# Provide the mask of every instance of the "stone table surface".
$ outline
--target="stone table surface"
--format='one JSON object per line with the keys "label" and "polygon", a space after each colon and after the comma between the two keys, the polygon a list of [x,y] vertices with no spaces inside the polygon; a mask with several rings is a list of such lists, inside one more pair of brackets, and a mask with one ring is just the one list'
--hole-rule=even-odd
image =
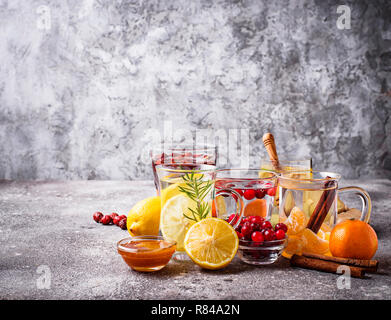
{"label": "stone table surface", "polygon": [[265,267],[256,267],[244,264],[237,257],[227,268],[217,271],[207,271],[190,262],[179,263],[172,260],[164,269],[156,273],[145,274],[131,271],[115,250],[115,242],[127,236],[127,232],[115,226],[106,226],[93,222],[92,215],[94,211],[127,213],[135,202],[155,193],[152,181],[78,181],[56,182],[26,182],[0,181],[0,299],[391,299],[391,280],[390,276],[391,252],[390,210],[391,206],[391,180],[363,180],[358,181],[343,181],[342,185],[359,185],[367,189],[373,200],[373,213],[371,224],[378,234],[379,248],[375,258],[380,261],[379,273],[364,279],[351,279],[351,289],[337,289],[338,275],[290,267],[286,259],[282,258],[275,264]]}

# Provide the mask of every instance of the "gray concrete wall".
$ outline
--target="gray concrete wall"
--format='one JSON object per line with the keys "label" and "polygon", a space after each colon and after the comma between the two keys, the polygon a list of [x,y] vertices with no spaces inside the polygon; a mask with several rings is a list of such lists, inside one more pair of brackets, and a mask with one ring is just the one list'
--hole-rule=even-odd
{"label": "gray concrete wall", "polygon": [[[315,168],[339,171],[346,177],[375,176],[391,177],[391,102],[391,7],[389,1],[257,1],[137,1],[87,0],[47,1],[0,0],[0,179],[143,179],[152,177],[151,166],[144,153],[151,139],[147,136],[156,128],[162,135],[164,127],[192,131],[204,129],[230,137],[226,150],[236,150],[239,144],[234,140],[236,133],[242,134],[243,146],[249,147],[249,165],[258,167],[260,158],[266,156],[260,139],[267,129],[275,134],[280,155],[289,158],[313,157]],[[337,27],[337,7],[345,3],[351,8],[351,29],[341,30]],[[235,156],[228,156],[227,166],[240,166]]]}

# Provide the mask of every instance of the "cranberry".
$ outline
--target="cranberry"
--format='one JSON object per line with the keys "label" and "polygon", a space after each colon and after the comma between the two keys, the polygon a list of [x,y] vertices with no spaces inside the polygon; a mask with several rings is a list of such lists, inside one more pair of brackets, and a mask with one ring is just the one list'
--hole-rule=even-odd
{"label": "cranberry", "polygon": [[127,228],[127,219],[121,219],[118,224],[118,225],[121,229],[126,230]]}
{"label": "cranberry", "polygon": [[261,225],[262,228],[265,229],[272,229],[272,225],[271,225],[270,221],[264,221]]}
{"label": "cranberry", "polygon": [[247,235],[251,234],[252,231],[249,223],[245,223],[242,227],[241,231],[242,235],[246,237]]}
{"label": "cranberry", "polygon": [[242,221],[244,222],[242,223],[249,222],[251,219],[251,217],[244,217]]}
{"label": "cranberry", "polygon": [[260,190],[256,190],[255,194],[256,198],[261,199],[265,196],[266,192],[266,190],[262,189],[258,189]]}
{"label": "cranberry", "polygon": [[243,193],[244,198],[248,200],[252,200],[255,196],[255,191],[252,189],[247,189],[246,191],[245,189],[244,195]]}
{"label": "cranberry", "polygon": [[246,225],[249,227],[250,227],[251,223],[251,222],[252,221],[248,220],[246,221],[245,221],[243,225],[242,226],[242,227]]}
{"label": "cranberry", "polygon": [[275,240],[275,232],[273,230],[269,229],[267,230],[263,233],[265,241],[270,241]]}
{"label": "cranberry", "polygon": [[118,224],[122,219],[121,220],[120,216],[116,216],[112,219],[114,224],[118,226]]}
{"label": "cranberry", "polygon": [[107,225],[112,223],[112,219],[110,215],[105,215],[100,221],[102,224]]}
{"label": "cranberry", "polygon": [[272,197],[275,196],[276,192],[276,187],[272,187],[274,188],[270,188],[267,190],[267,194]]}
{"label": "cranberry", "polygon": [[279,229],[275,232],[275,236],[277,240],[283,240],[285,238],[285,234],[284,230],[280,229]]}
{"label": "cranberry", "polygon": [[101,220],[103,216],[104,215],[100,212],[95,212],[93,215],[94,222],[95,220],[97,223],[101,222]]}
{"label": "cranberry", "polygon": [[236,231],[241,232],[242,226],[240,225],[236,227],[235,230]]}
{"label": "cranberry", "polygon": [[260,229],[260,225],[257,223],[252,223],[251,222],[250,227],[253,232],[255,231],[259,231]]}
{"label": "cranberry", "polygon": [[240,189],[234,189],[236,192],[240,194],[240,196],[243,196],[243,191]]}
{"label": "cranberry", "polygon": [[280,229],[284,231],[284,233],[286,233],[288,229],[288,227],[283,223],[277,223],[275,226],[275,231],[280,230]]}
{"label": "cranberry", "polygon": [[252,217],[250,221],[253,223],[256,223],[260,225],[264,222],[264,218],[263,218],[259,216],[256,216]]}
{"label": "cranberry", "polygon": [[252,233],[251,237],[252,241],[262,243],[264,241],[264,237],[262,233],[258,231],[256,231]]}
{"label": "cranberry", "polygon": [[231,214],[228,219],[228,222],[231,223],[231,222],[236,223],[239,217],[237,214]]}
{"label": "cranberry", "polygon": [[127,216],[125,215],[121,215],[118,217],[122,220],[123,219],[127,219]]}
{"label": "cranberry", "polygon": [[239,239],[244,236],[242,234],[241,232],[236,230],[236,232],[238,236]]}
{"label": "cranberry", "polygon": [[110,213],[112,214],[110,215],[113,221],[114,219],[114,218],[119,216],[117,213],[113,212],[114,213]]}

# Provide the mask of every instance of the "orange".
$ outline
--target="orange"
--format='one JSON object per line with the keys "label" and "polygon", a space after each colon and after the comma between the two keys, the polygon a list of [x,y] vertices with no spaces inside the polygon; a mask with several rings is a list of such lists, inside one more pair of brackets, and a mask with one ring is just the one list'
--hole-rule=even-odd
{"label": "orange", "polygon": [[335,226],[333,230],[331,231],[329,244],[332,255],[338,257],[357,259],[371,259],[376,253],[378,246],[378,241],[376,233],[370,225],[360,220],[347,220]]}
{"label": "orange", "polygon": [[285,223],[287,225],[288,229],[287,234],[290,235],[294,235],[305,229],[307,224],[307,220],[306,216],[303,211],[301,211],[298,207],[294,207],[291,211],[289,216]]}
{"label": "orange", "polygon": [[247,204],[244,211],[244,216],[260,216],[264,218],[267,216],[267,207],[266,200],[264,199],[257,199]]}
{"label": "orange", "polygon": [[307,253],[322,254],[326,253],[329,249],[329,242],[319,237],[311,230],[307,228],[306,228],[302,231],[302,235],[305,239],[306,240],[304,246],[303,251]]}

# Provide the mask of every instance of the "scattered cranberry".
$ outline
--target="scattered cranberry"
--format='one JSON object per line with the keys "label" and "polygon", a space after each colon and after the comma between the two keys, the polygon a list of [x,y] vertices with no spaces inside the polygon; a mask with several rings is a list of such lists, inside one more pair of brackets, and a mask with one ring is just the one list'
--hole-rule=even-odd
{"label": "scattered cranberry", "polygon": [[118,225],[121,229],[126,230],[127,228],[127,219],[121,219],[118,224]]}
{"label": "scattered cranberry", "polygon": [[274,188],[269,188],[267,191],[267,193],[268,195],[273,197],[274,195],[275,197],[276,191],[276,187],[272,187]]}
{"label": "scattered cranberry", "polygon": [[277,223],[274,228],[276,230],[274,231],[280,230],[280,229],[284,231],[284,233],[286,233],[288,229],[288,227],[283,223]]}
{"label": "scattered cranberry", "polygon": [[113,223],[118,226],[119,222],[122,220],[120,216],[118,216],[118,215],[113,218]]}
{"label": "scattered cranberry", "polygon": [[104,215],[100,212],[96,212],[93,214],[93,218],[97,223],[101,222],[101,220],[103,216]]}
{"label": "scattered cranberry", "polygon": [[265,241],[270,241],[275,240],[275,232],[273,230],[269,229],[267,230],[263,233]]}
{"label": "scattered cranberry", "polygon": [[100,221],[102,224],[107,225],[112,223],[112,219],[110,215],[105,215]]}
{"label": "scattered cranberry", "polygon": [[119,216],[117,213],[113,212],[114,213],[110,213],[112,214],[110,215],[113,221],[114,219],[114,218]]}
{"label": "scattered cranberry", "polygon": [[251,237],[252,241],[262,243],[264,241],[264,237],[263,235],[260,231],[256,231],[252,233]]}
{"label": "scattered cranberry", "polygon": [[266,194],[266,190],[262,189],[259,189],[255,191],[255,194],[256,198],[260,199],[264,198],[264,197]]}
{"label": "scattered cranberry", "polygon": [[280,229],[275,232],[275,236],[277,240],[283,240],[285,238],[285,234],[284,230]]}
{"label": "scattered cranberry", "polygon": [[127,216],[125,215],[120,215],[120,217],[119,215],[120,219],[127,219]]}
{"label": "scattered cranberry", "polygon": [[243,193],[244,198],[248,200],[252,200],[255,196],[255,191],[252,189],[247,189],[246,191],[245,189],[244,195]]}
{"label": "scattered cranberry", "polygon": [[261,225],[262,228],[265,229],[272,229],[272,225],[271,225],[270,221],[264,221]]}

